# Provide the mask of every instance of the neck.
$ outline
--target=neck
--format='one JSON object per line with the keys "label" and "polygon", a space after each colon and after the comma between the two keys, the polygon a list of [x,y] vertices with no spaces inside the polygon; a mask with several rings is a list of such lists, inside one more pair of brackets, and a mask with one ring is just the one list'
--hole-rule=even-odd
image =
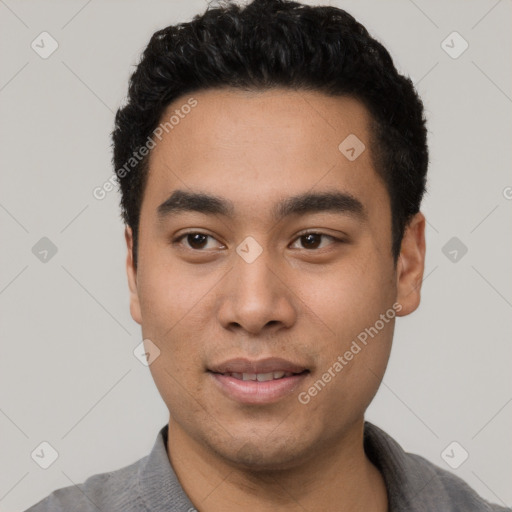
{"label": "neck", "polygon": [[381,474],[366,456],[363,443],[364,419],[353,426],[337,444],[325,446],[315,451],[314,455],[287,469],[273,470],[253,470],[237,466],[233,461],[229,461],[194,440],[171,418],[169,424],[167,453],[181,485],[193,503],[203,512],[215,512],[221,510],[250,510],[254,512],[266,512],[272,510],[289,511],[322,510],[326,512],[386,512],[388,508],[387,491]]}

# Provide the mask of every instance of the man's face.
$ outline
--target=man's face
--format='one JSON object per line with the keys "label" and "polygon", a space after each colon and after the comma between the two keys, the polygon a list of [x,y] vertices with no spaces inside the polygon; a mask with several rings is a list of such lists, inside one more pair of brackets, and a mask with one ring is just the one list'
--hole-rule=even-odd
{"label": "man's face", "polygon": [[[161,353],[149,367],[174,424],[194,441],[235,464],[285,468],[326,449],[357,426],[377,390],[389,358],[396,310],[406,315],[418,306],[422,265],[394,265],[391,249],[391,217],[389,196],[372,163],[368,111],[354,98],[331,98],[320,93],[279,89],[255,94],[227,89],[202,91],[193,95],[198,104],[165,135],[152,151],[140,219],[137,272],[133,267],[130,250],[127,263],[131,292],[131,314],[142,326],[143,337],[156,345]],[[172,103],[163,117],[164,122],[187,101],[188,96]],[[192,194],[212,195],[217,201],[193,200]],[[367,148],[363,151],[354,143],[358,138]],[[132,242],[129,228],[126,236],[129,250]],[[332,194],[315,201],[316,194]],[[350,350],[354,357],[343,357]]]}

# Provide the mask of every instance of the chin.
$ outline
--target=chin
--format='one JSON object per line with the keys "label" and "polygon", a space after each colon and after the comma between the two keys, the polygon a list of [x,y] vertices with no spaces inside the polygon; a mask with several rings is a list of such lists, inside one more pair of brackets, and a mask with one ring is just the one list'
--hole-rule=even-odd
{"label": "chin", "polygon": [[[270,439],[262,437],[253,436],[237,448],[232,446],[226,447],[222,450],[215,450],[232,466],[252,472],[267,472],[272,471],[287,470],[297,466],[302,463],[307,459],[307,452],[314,449],[308,450],[305,446],[300,446],[289,438],[281,439]],[[229,448],[235,448],[233,451]]]}

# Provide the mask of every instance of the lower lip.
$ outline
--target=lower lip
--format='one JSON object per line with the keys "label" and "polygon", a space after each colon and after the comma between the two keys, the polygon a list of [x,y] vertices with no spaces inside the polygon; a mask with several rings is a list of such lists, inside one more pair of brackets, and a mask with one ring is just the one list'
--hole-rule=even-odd
{"label": "lower lip", "polygon": [[293,392],[303,381],[308,374],[308,372],[273,380],[260,382],[258,381],[245,381],[221,374],[210,372],[209,373],[225,395],[234,400],[241,403],[252,404],[266,404],[276,402]]}

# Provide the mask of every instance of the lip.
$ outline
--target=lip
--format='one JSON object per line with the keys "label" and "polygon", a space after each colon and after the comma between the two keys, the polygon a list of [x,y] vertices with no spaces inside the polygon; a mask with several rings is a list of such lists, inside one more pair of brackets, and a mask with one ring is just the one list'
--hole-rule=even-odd
{"label": "lip", "polygon": [[300,373],[308,369],[305,366],[280,358],[271,357],[260,360],[251,360],[244,358],[239,358],[231,359],[216,365],[213,365],[207,369],[212,372],[220,374],[231,373],[267,373],[281,371],[289,373]]}
{"label": "lip", "polygon": [[229,398],[237,402],[247,404],[269,404],[277,402],[293,392],[303,381],[310,372],[307,371],[278,379],[266,381],[240,380],[231,376],[209,371],[208,373],[213,379],[215,383],[223,394]]}
{"label": "lip", "polygon": [[[238,358],[225,361],[217,365],[213,365],[208,369],[208,373],[223,394],[234,401],[245,404],[267,404],[274,403],[284,398],[298,388],[310,372],[305,366],[280,358],[268,358],[260,360],[251,360],[243,358]],[[241,380],[230,375],[246,373],[253,374],[264,374],[273,372],[279,372],[292,373],[294,374],[280,378],[266,381],[248,380]]]}

